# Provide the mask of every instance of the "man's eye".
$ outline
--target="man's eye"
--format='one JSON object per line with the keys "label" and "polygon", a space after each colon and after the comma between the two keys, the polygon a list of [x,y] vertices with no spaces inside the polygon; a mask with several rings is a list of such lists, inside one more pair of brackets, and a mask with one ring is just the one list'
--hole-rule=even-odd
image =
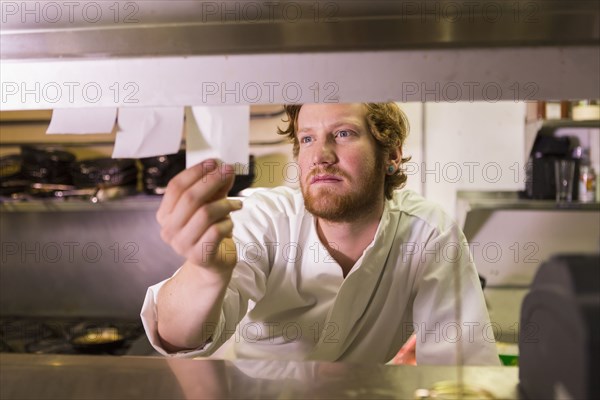
{"label": "man's eye", "polygon": [[300,143],[309,143],[312,139],[311,137],[307,136],[300,138]]}
{"label": "man's eye", "polygon": [[341,130],[336,133],[336,137],[341,137],[343,138],[351,136],[351,132],[346,130]]}

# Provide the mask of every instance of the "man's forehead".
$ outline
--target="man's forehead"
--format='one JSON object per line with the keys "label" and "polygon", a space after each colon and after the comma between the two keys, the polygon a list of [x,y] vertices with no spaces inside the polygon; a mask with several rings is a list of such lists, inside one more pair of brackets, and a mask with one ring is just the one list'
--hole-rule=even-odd
{"label": "man's forehead", "polygon": [[341,123],[351,123],[361,125],[365,125],[366,110],[362,103],[349,103],[347,104],[304,104],[300,110],[298,117],[298,130],[304,130],[319,126],[326,126],[337,125]]}

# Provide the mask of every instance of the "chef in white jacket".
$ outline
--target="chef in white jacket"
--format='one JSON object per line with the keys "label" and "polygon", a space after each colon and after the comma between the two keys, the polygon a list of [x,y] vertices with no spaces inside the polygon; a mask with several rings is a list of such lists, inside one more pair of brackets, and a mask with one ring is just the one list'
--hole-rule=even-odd
{"label": "chef in white jacket", "polygon": [[170,278],[149,288],[141,315],[150,342],[161,354],[194,357],[314,360],[384,363],[390,361],[412,334],[416,337],[416,363],[446,365],[462,362],[477,365],[499,365],[493,334],[479,280],[463,233],[442,210],[409,190],[397,190],[404,185],[402,146],[408,133],[407,119],[394,103],[364,103],[356,104],[314,104],[286,106],[289,126],[278,133],[289,136],[294,144],[294,154],[301,173],[299,190],[284,188],[260,191],[242,202],[225,198],[234,178],[232,167],[211,159],[182,172],[170,182],[157,214],[163,239],[188,261]]}

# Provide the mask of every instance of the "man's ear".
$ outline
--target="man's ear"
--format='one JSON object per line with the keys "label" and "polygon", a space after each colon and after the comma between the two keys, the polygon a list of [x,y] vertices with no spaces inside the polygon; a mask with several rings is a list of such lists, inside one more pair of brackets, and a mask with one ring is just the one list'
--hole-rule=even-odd
{"label": "man's ear", "polygon": [[398,147],[393,149],[388,153],[387,166],[388,169],[391,165],[393,167],[393,171],[397,171],[399,169],[402,159],[402,151],[400,147]]}

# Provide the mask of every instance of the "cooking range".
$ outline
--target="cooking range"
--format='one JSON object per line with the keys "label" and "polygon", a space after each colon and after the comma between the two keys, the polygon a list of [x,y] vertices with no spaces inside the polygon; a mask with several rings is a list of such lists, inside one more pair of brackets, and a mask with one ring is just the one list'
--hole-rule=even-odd
{"label": "cooking range", "polygon": [[147,288],[171,275],[181,264],[181,259],[161,240],[155,216],[161,198],[134,197],[94,204],[86,201],[21,201],[0,203],[0,244],[2,248],[0,268],[0,352],[69,354],[155,355],[145,336],[139,315]]}
{"label": "cooking range", "polygon": [[0,317],[0,353],[65,354],[80,354],[113,355],[117,356],[126,355],[150,355],[154,353],[146,339],[142,325],[140,321],[120,321],[97,319],[66,318]]}
{"label": "cooking range", "polygon": [[160,194],[172,176],[184,168],[184,153],[138,160],[101,158],[78,160],[63,148],[22,146],[20,154],[0,157],[0,244],[2,249],[0,268],[0,353],[81,354],[153,356],[158,354],[150,345],[144,333],[139,314],[147,288],[173,274],[183,261],[161,238],[155,215],[161,200]]}

